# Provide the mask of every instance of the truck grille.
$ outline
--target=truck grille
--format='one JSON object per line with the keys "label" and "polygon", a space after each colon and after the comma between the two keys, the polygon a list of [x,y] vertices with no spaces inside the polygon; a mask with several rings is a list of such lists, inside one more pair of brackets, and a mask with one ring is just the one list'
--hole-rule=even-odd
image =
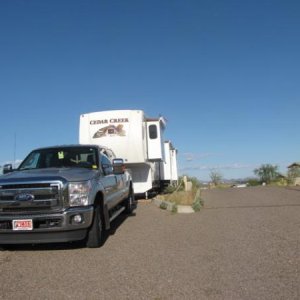
{"label": "truck grille", "polygon": [[51,182],[47,183],[29,183],[0,185],[0,212],[7,213],[12,213],[16,214],[25,212],[28,213],[53,212],[60,210],[63,206],[62,183],[60,182]]}

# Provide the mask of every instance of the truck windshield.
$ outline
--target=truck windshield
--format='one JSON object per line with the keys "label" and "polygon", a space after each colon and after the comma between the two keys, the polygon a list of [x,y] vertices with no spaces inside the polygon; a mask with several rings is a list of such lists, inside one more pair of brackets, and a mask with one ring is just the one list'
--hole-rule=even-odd
{"label": "truck windshield", "polygon": [[30,153],[21,164],[18,169],[21,170],[30,169],[53,168],[64,168],[73,167],[98,169],[97,151],[95,148],[85,147],[63,147],[59,148],[55,148],[47,148],[35,150]]}

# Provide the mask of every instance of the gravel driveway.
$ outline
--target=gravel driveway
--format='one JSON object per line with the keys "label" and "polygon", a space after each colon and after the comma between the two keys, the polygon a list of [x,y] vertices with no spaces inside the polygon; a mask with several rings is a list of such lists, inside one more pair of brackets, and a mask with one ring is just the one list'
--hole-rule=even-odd
{"label": "gravel driveway", "polygon": [[77,244],[49,245],[45,246],[17,246],[0,252],[0,299],[250,299],[300,299],[300,190],[279,188],[260,187],[250,188],[203,191],[202,196],[205,201],[205,208],[198,213],[192,214],[175,214],[159,209],[154,204],[139,203],[135,216],[119,218],[114,222],[112,230],[103,247],[99,249],[87,249]]}

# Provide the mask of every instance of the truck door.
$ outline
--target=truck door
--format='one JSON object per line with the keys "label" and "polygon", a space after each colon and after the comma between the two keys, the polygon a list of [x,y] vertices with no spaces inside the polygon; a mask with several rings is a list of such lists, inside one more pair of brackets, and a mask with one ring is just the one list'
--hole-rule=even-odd
{"label": "truck door", "polygon": [[103,184],[105,191],[105,195],[107,202],[108,209],[112,208],[115,204],[116,200],[116,195],[118,191],[118,185],[116,176],[113,173],[113,167],[111,162],[108,157],[107,157],[103,154],[101,154],[100,159],[101,167],[104,175],[101,179],[101,183]]}

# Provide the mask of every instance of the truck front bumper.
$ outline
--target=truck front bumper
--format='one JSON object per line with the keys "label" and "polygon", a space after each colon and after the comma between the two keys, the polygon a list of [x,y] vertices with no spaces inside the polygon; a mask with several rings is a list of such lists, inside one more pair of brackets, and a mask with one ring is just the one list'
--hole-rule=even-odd
{"label": "truck front bumper", "polygon": [[[88,230],[92,223],[94,209],[91,205],[87,207],[81,207],[71,208],[59,213],[44,214],[2,215],[0,217],[0,244],[25,244],[67,242],[81,240],[85,238]],[[33,227],[32,230],[14,230],[12,225],[14,220],[32,220]]]}

